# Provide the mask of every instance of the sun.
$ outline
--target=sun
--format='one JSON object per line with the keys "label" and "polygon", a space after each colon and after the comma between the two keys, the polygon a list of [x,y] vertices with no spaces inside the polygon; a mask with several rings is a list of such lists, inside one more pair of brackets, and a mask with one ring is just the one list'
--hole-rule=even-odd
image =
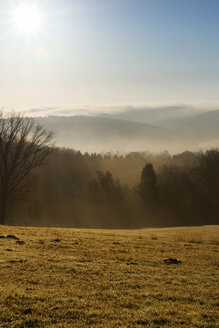
{"label": "sun", "polygon": [[12,16],[12,22],[15,30],[20,33],[29,35],[34,33],[40,31],[40,30],[42,26],[42,15],[39,9],[36,5],[32,4],[21,4],[21,5],[15,8],[14,8]]}

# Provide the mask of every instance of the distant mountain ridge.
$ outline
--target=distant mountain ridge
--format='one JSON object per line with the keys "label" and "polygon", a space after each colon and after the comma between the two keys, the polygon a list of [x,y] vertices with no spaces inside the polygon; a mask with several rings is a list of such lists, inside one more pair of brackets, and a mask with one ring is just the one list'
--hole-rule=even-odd
{"label": "distant mountain ridge", "polygon": [[214,110],[206,112],[197,114],[190,117],[184,117],[179,119],[165,120],[158,125],[168,129],[175,130],[188,136],[198,141],[208,141],[212,140],[219,139],[219,110]]}
{"label": "distant mountain ridge", "polygon": [[116,151],[131,151],[152,149],[152,143],[155,150],[156,151],[160,149],[160,145],[164,142],[168,144],[174,142],[173,134],[164,128],[142,123],[95,116],[73,116],[69,117],[51,116],[41,118],[36,118],[37,121],[45,127],[45,128],[54,132],[56,141],[58,146],[74,148],[79,150],[93,152]]}
{"label": "distant mountain ridge", "polygon": [[173,152],[179,152],[187,149],[192,150],[198,149],[204,145],[209,146],[219,145],[219,110],[208,111],[204,112],[198,111],[191,111],[187,108],[168,107],[161,109],[138,110],[135,112],[129,109],[127,112],[107,114],[92,116],[85,115],[77,116],[55,116],[39,117],[34,118],[47,129],[54,132],[57,146],[71,148],[85,152],[116,152],[145,151],[158,152],[166,150]]}
{"label": "distant mountain ridge", "polygon": [[167,119],[180,119],[186,117],[190,117],[203,112],[202,111],[202,110],[197,108],[186,106],[165,106],[167,107],[144,108],[128,108],[116,113],[107,114],[103,114],[100,116],[111,118],[126,120],[134,122],[138,122],[156,124],[163,121]]}

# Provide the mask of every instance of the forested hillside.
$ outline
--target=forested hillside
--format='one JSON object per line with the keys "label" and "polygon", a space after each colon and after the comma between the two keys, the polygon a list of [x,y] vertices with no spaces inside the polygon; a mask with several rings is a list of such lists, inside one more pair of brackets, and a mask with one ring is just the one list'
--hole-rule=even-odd
{"label": "forested hillside", "polygon": [[219,204],[218,199],[219,193],[219,150],[210,150],[205,153],[199,152],[195,153],[187,152],[172,156],[166,152],[156,155],[149,153],[130,153],[123,156],[108,154],[103,155],[97,154],[82,154],[73,150],[56,148],[43,165],[35,170],[29,183],[28,196],[10,204],[10,212],[6,223],[13,224],[23,224],[30,225],[105,228],[135,228],[151,226],[170,226],[185,225],[218,224]]}

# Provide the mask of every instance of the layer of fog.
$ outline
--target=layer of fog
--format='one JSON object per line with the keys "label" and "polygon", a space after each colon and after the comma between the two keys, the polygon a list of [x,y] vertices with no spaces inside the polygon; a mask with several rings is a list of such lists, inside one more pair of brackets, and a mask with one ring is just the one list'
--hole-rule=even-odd
{"label": "layer of fog", "polygon": [[[40,115],[36,118],[45,128],[54,132],[54,138],[57,146],[71,148],[85,152],[113,152],[126,153],[132,151],[142,151],[159,152],[167,150],[171,153],[181,152],[185,150],[190,150],[194,151],[219,146],[219,111],[215,108],[208,108],[189,106],[171,106],[148,108],[150,107],[133,107],[127,106],[125,107],[103,108],[101,112],[100,108],[87,109],[80,108],[71,116],[72,111],[61,108],[52,108],[49,112],[54,114],[44,117]],[[42,113],[49,109],[41,108]],[[34,108],[31,113],[38,113]]]}

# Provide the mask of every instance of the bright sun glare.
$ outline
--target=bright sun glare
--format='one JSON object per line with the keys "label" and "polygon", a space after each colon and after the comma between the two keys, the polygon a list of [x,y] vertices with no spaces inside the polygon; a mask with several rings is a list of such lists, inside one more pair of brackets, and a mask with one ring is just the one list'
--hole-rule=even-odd
{"label": "bright sun glare", "polygon": [[31,34],[40,30],[42,22],[42,16],[37,6],[33,5],[24,4],[14,9],[12,17],[14,27],[18,32],[26,34]]}

